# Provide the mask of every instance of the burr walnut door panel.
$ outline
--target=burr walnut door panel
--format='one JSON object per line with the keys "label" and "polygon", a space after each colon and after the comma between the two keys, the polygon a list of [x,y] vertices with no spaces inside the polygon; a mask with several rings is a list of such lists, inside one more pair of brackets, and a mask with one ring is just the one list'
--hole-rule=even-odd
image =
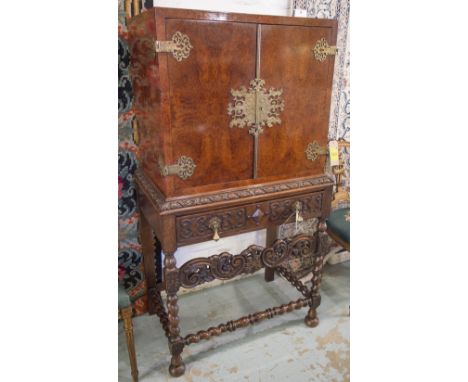
{"label": "burr walnut door panel", "polygon": [[314,57],[313,48],[318,40],[324,37],[331,46],[336,44],[336,28],[280,25],[261,25],[261,70],[260,77],[265,80],[266,87],[278,88],[283,90],[284,109],[280,115],[281,124],[267,128],[259,137],[258,177],[277,176],[299,176],[323,173],[326,156],[320,156],[314,161],[308,160],[305,152],[309,143],[316,141],[321,146],[327,146],[330,104],[334,63],[334,56],[328,56],[322,63]]}
{"label": "burr walnut door panel", "polygon": [[168,39],[178,31],[188,36],[192,47],[188,58],[181,61],[168,57],[168,74],[170,87],[171,117],[171,133],[173,152],[173,163],[182,155],[192,158],[196,165],[195,172],[191,177],[183,180],[174,175],[174,194],[189,192],[192,187],[224,183],[252,178],[253,154],[253,142],[250,135],[244,129],[233,129],[229,127],[230,120],[227,110],[231,95],[230,90],[248,84],[255,77],[256,57],[256,24],[215,21],[179,19],[166,19],[166,35]]}

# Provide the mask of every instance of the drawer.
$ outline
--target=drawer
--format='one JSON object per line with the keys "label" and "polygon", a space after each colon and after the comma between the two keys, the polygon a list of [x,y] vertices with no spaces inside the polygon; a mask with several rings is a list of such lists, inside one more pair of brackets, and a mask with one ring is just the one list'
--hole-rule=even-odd
{"label": "drawer", "polygon": [[295,208],[296,202],[300,202],[300,213],[303,218],[307,219],[320,216],[322,212],[323,200],[323,192],[316,192],[304,195],[300,195],[293,197],[275,200],[268,202],[268,218],[270,223],[274,223],[279,225],[285,223],[286,220],[290,223],[295,221]]}
{"label": "drawer", "polygon": [[324,191],[298,195],[290,197],[265,201],[200,213],[176,217],[177,243],[182,245],[211,240],[215,232],[210,227],[210,222],[217,221],[218,225],[218,233],[220,237],[225,237],[249,231],[257,230],[272,225],[280,225],[286,222],[295,222],[296,203],[299,202],[300,213],[303,218],[307,219],[321,216],[322,212]]}

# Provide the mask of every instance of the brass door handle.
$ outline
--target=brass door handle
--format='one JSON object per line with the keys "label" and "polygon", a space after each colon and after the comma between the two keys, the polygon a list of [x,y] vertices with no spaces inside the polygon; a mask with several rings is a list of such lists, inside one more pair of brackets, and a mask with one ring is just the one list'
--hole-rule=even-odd
{"label": "brass door handle", "polygon": [[302,204],[300,201],[296,201],[294,204],[295,217],[295,221],[296,223],[301,222],[304,220],[301,214],[302,208]]}
{"label": "brass door handle", "polygon": [[218,231],[220,227],[221,223],[220,219],[218,217],[214,217],[209,220],[209,228],[213,231],[213,235],[212,239],[217,242],[220,238]]}

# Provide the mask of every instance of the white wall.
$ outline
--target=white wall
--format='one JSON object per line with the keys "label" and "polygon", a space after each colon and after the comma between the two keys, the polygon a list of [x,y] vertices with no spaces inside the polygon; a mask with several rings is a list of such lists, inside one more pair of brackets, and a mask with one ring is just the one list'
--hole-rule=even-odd
{"label": "white wall", "polygon": [[248,13],[274,15],[278,15],[283,16],[288,15],[288,4],[289,0],[195,0],[154,0],[154,5],[164,7],[181,8],[207,10],[229,12]]}

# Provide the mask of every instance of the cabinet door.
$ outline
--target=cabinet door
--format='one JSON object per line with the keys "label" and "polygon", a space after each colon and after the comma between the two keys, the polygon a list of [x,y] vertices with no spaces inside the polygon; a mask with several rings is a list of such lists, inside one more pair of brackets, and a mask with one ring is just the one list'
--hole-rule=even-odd
{"label": "cabinet door", "polygon": [[180,194],[193,187],[225,183],[252,178],[253,144],[251,137],[242,129],[229,128],[230,119],[227,110],[231,98],[230,89],[234,89],[249,83],[255,77],[256,53],[256,24],[230,22],[180,19],[166,19],[166,37],[169,41],[176,32],[180,32],[188,36],[192,47],[188,58],[178,61],[169,55],[167,63],[170,90],[171,124],[171,132],[173,152],[173,161],[182,156],[191,157],[196,165],[193,175],[184,180],[174,176],[174,192]]}
{"label": "cabinet door", "polygon": [[323,62],[315,59],[313,50],[315,45],[321,38],[325,38],[330,46],[336,44],[336,27],[324,27],[273,25],[261,25],[261,61],[260,76],[265,82],[265,86],[283,90],[284,109],[280,115],[281,123],[265,129],[259,137],[258,177],[277,176],[302,176],[323,173],[326,157],[325,155],[318,156],[315,161],[307,160],[306,151],[308,144],[316,141],[321,147],[326,147],[328,138],[328,129],[334,61],[334,56],[328,56]]}

